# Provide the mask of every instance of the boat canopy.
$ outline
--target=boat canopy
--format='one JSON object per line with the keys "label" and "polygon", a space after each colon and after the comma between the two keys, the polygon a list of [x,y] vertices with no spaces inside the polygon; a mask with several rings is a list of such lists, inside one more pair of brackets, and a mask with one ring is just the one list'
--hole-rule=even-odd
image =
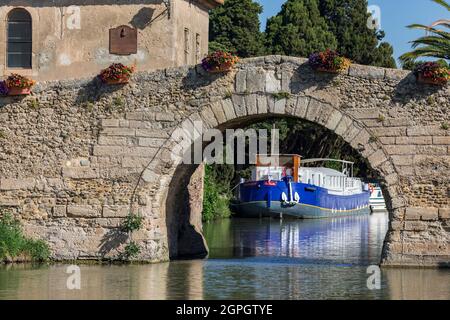
{"label": "boat canopy", "polygon": [[354,162],[343,160],[334,159],[326,158],[314,158],[312,159],[308,159],[302,160],[302,164],[307,164],[319,162],[332,162],[341,163],[342,165],[342,173],[350,177],[353,177],[354,171]]}

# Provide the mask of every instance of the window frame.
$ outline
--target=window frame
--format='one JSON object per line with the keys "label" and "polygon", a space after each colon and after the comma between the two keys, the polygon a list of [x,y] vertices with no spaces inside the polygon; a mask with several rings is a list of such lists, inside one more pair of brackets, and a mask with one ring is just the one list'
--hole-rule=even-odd
{"label": "window frame", "polygon": [[[23,70],[25,71],[34,69],[33,68],[33,18],[31,13],[27,9],[20,7],[11,9],[6,15],[5,24],[6,27],[5,30],[6,33],[5,38],[6,39],[5,44],[5,66],[7,70]],[[14,43],[10,39],[9,33],[10,27],[10,21],[11,23],[10,16],[15,11],[21,11],[27,14],[30,20],[16,21],[19,22],[29,22],[29,27],[30,41],[18,41],[15,43],[21,43],[26,44],[30,46],[29,59],[29,65],[25,66],[10,66],[10,58],[9,60],[10,52],[10,43]]]}

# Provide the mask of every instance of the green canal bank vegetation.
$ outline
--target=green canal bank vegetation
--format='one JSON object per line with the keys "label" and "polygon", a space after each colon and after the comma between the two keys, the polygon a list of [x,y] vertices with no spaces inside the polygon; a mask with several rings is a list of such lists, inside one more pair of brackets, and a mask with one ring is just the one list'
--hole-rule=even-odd
{"label": "green canal bank vegetation", "polygon": [[[33,239],[25,235],[20,221],[13,216],[9,211],[0,211],[0,264],[19,263],[37,263],[52,262],[50,258],[51,253],[49,245],[45,241]],[[133,214],[129,214],[124,220],[121,227],[121,231],[124,236],[123,251],[118,254],[118,256],[112,259],[86,260],[77,261],[77,263],[91,264],[102,263],[128,263],[134,260],[140,254],[140,248],[132,238],[133,232],[140,230],[143,224],[143,217]]]}
{"label": "green canal bank vegetation", "polygon": [[[274,127],[279,130],[279,149],[282,154],[300,154],[303,159],[314,158],[322,158],[343,159],[355,162],[354,175],[364,179],[373,180],[378,178],[371,169],[366,159],[362,158],[359,153],[341,138],[324,127],[302,120],[287,118],[272,118],[248,126],[243,130],[254,129],[266,129],[269,134]],[[249,159],[248,148],[248,141],[246,141],[246,165],[217,164],[205,165],[203,208],[203,221],[207,222],[220,219],[230,218],[232,214],[230,206],[241,178],[248,180],[251,176],[251,171],[254,165],[248,164],[256,159]],[[322,166],[337,170],[342,169],[340,164],[333,162],[323,162]],[[270,149],[271,140],[270,133],[268,139],[268,149]]]}
{"label": "green canal bank vegetation", "polygon": [[50,254],[50,250],[48,244],[41,240],[37,240],[26,237],[23,232],[20,221],[14,218],[10,212],[0,212],[0,263],[31,262],[45,262],[49,260]]}

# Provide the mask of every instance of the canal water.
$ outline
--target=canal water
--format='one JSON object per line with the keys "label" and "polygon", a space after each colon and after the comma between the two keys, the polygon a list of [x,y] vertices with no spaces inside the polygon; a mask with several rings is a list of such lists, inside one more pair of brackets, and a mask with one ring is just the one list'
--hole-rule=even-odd
{"label": "canal water", "polygon": [[284,299],[450,299],[450,270],[426,269],[381,269],[380,288],[376,290],[376,281],[369,280],[373,291],[366,285],[372,273],[367,273],[369,266],[378,264],[387,227],[388,219],[384,213],[375,215],[313,221],[256,219],[233,219],[220,221],[204,225],[204,231],[210,250],[210,258],[205,260],[179,261],[150,265],[81,265],[81,290],[67,290],[67,265],[48,265],[42,266],[22,265],[0,266],[0,299]]}

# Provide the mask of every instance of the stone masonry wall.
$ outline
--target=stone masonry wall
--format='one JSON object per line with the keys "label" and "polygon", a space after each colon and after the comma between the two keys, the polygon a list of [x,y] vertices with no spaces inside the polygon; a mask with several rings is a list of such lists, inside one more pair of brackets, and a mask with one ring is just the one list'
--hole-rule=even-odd
{"label": "stone masonry wall", "polygon": [[[181,248],[186,255],[186,243],[178,247],[179,233],[185,232],[187,219],[180,203],[190,177],[193,171],[173,162],[174,141],[169,137],[183,123],[202,120],[206,128],[220,128],[237,127],[265,117],[286,116],[307,120],[326,127],[341,136],[365,157],[380,176],[390,212],[390,227],[383,252],[383,265],[448,265],[450,261],[450,191],[449,187],[450,151],[450,98],[450,86],[439,87],[417,84],[413,76],[404,71],[353,65],[346,74],[332,75],[312,72],[305,59],[275,56],[244,60],[235,71],[225,75],[208,75],[198,66],[135,74],[130,85],[109,87],[90,79],[84,80],[38,83],[32,96],[24,98],[0,97],[0,206],[15,213],[23,222],[29,235],[45,239],[49,242],[55,259],[91,259],[114,258],[121,252],[125,237],[117,227],[130,210],[145,216],[145,228],[133,236],[141,247],[141,261],[163,261],[176,256]],[[288,91],[289,96],[277,94]],[[201,231],[197,225],[193,230]]]}

